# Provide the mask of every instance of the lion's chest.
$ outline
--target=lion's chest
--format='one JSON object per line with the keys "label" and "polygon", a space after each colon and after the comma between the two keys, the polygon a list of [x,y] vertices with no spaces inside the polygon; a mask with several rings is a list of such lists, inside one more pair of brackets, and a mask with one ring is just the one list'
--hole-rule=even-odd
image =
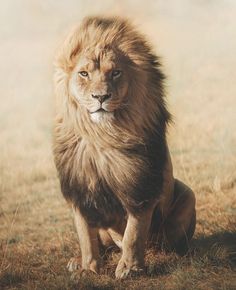
{"label": "lion's chest", "polygon": [[137,184],[142,163],[138,158],[115,149],[104,149],[82,140],[74,149],[73,159],[70,160],[71,164],[67,164],[67,167],[70,167],[72,173],[70,179],[72,179],[72,185],[67,188],[67,195],[72,201],[78,205],[85,216],[87,216],[88,220],[92,224],[100,225],[105,227],[117,222],[125,213],[124,204],[123,200],[128,198],[129,194]]}
{"label": "lion's chest", "polygon": [[131,188],[131,187],[137,183],[137,179],[144,165],[143,161],[136,156],[122,152],[122,150],[111,148],[103,148],[94,145],[82,140],[78,145],[76,149],[76,157],[74,161],[77,168],[77,177],[80,182],[90,191],[98,191],[98,188],[103,184],[111,190],[109,191],[119,194],[120,191],[124,192]]}
{"label": "lion's chest", "polygon": [[131,149],[103,148],[82,139],[69,147],[62,147],[60,155],[58,153],[57,165],[60,175],[63,195],[77,206],[78,206],[91,223],[96,224],[99,220],[99,224],[103,226],[108,226],[115,222],[117,216],[123,215],[125,210],[131,211],[135,211],[139,208],[143,208],[147,206],[161,193],[162,185],[162,176],[163,166],[165,159],[165,148],[156,143],[152,146],[138,147]]}

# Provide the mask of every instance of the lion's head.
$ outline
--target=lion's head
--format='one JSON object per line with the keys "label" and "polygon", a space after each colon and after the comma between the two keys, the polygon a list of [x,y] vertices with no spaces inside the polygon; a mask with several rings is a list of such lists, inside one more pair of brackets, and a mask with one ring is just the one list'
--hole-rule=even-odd
{"label": "lion's head", "polygon": [[112,120],[112,119],[116,110],[120,110],[127,102],[127,95],[131,72],[127,66],[127,58],[120,52],[114,48],[106,46],[97,45],[96,47],[86,47],[78,59],[70,77],[69,86],[70,93],[76,98],[80,105],[84,107],[90,115],[91,119],[96,122],[107,120]]}
{"label": "lion's head", "polygon": [[109,18],[92,17],[84,19],[81,24],[73,30],[59,50],[56,60],[56,85],[57,93],[61,98],[60,106],[67,107],[67,111],[71,111],[68,107],[74,107],[74,114],[84,122],[89,123],[91,122],[90,126],[104,126],[104,124],[115,125],[132,128],[137,132],[145,131],[156,125],[156,121],[160,119],[164,121],[168,121],[169,115],[165,107],[163,96],[163,81],[164,77],[159,68],[159,63],[157,57],[153,54],[152,50],[144,38],[126,20],[118,18]]}

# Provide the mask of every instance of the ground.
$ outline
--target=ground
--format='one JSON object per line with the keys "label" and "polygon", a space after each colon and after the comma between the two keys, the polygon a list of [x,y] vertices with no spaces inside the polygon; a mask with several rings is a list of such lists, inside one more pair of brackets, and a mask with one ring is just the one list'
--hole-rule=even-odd
{"label": "ground", "polygon": [[[146,6],[142,1],[96,1],[63,1],[42,3],[26,0],[11,0],[1,5],[0,18],[0,77],[1,81],[0,92],[1,103],[0,110],[0,133],[0,289],[7,289],[236,289],[236,128],[236,86],[235,79],[236,23],[235,18],[236,6],[233,1],[182,1],[175,5],[173,1],[148,1]],[[169,107],[174,117],[174,123],[170,126],[168,136],[174,167],[175,175],[189,185],[196,193],[197,205],[197,224],[196,231],[187,256],[180,257],[172,253],[156,253],[149,249],[146,254],[146,271],[142,277],[134,277],[122,282],[114,280],[114,270],[120,254],[115,252],[108,256],[101,276],[91,275],[79,279],[76,274],[72,275],[66,270],[66,265],[70,257],[79,254],[78,244],[70,208],[62,198],[52,156],[51,143],[51,127],[53,115],[52,65],[54,52],[61,37],[71,25],[85,15],[98,13],[105,14],[110,11],[133,18],[143,32],[147,34],[155,49],[162,56],[163,68],[167,75],[166,88]]]}

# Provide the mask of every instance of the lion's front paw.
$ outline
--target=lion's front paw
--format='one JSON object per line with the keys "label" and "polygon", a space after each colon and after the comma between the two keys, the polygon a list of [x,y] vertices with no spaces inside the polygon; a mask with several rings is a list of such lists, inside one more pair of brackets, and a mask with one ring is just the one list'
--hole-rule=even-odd
{"label": "lion's front paw", "polygon": [[93,272],[97,274],[99,271],[98,262],[95,260],[93,260],[89,263],[83,267],[81,265],[81,258],[77,257],[75,258],[71,258],[68,263],[67,265],[67,269],[71,272],[75,272],[75,271],[81,275],[85,274],[87,272]]}
{"label": "lion's front paw", "polygon": [[115,273],[115,275],[117,279],[124,279],[128,277],[129,276],[134,277],[132,276],[137,276],[143,273],[143,267],[142,267],[138,265],[134,262],[135,263],[129,263],[125,261],[125,260],[121,258],[117,266]]}

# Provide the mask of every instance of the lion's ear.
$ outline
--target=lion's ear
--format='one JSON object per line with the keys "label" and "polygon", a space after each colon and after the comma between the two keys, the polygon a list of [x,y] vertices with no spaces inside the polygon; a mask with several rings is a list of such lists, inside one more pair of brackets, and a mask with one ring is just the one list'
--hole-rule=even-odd
{"label": "lion's ear", "polygon": [[68,36],[60,46],[56,54],[55,62],[55,66],[60,68],[67,72],[71,71],[74,67],[75,63],[75,60],[81,48],[81,41],[80,37],[79,28],[77,27],[72,30]]}

